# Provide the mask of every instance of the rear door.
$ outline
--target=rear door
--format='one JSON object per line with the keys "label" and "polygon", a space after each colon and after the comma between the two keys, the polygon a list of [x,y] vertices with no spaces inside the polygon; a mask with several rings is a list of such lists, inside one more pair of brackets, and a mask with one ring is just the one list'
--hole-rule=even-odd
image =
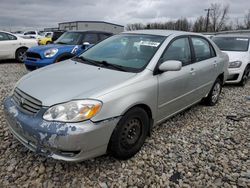
{"label": "rear door", "polygon": [[191,36],[191,45],[194,56],[194,63],[192,64],[193,74],[194,79],[193,79],[192,83],[194,88],[192,97],[194,98],[191,100],[198,100],[205,96],[208,93],[212,86],[218,74],[218,64],[216,55],[215,51],[209,41],[203,37],[197,36]]}
{"label": "rear door", "polygon": [[188,106],[195,101],[190,100],[190,93],[194,88],[189,86],[192,81],[193,77],[192,73],[190,73],[191,67],[190,67],[192,63],[191,50],[188,36],[183,37],[179,37],[173,40],[168,46],[165,51],[161,56],[159,64],[160,64],[168,60],[177,60],[182,62],[182,67],[180,71],[168,71],[157,75],[158,79],[158,106],[157,121],[160,121],[180,111]]}
{"label": "rear door", "polygon": [[7,33],[1,32],[0,33],[0,59],[7,59],[14,58],[15,56],[15,52],[18,47],[19,47],[19,43],[17,41],[17,37],[16,37],[13,35]]}

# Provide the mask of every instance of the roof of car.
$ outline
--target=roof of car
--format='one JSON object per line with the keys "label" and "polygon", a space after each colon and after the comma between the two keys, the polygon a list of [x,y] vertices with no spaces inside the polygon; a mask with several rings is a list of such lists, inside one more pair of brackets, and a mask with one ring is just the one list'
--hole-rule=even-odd
{"label": "roof of car", "polygon": [[77,33],[81,32],[79,33],[84,32],[82,33],[87,32],[91,32],[98,33],[102,33],[113,34],[110,32],[101,31],[93,30],[69,30],[65,32],[79,32]]}
{"label": "roof of car", "polygon": [[250,35],[244,34],[220,34],[213,36],[216,37],[235,37],[242,38],[240,37],[245,38],[250,38]]}
{"label": "roof of car", "polygon": [[204,36],[202,35],[197,33],[189,32],[182,31],[172,30],[153,30],[149,29],[151,30],[142,30],[128,31],[122,32],[125,33],[140,34],[156,35],[163,36],[168,36],[173,34],[180,35],[195,35]]}

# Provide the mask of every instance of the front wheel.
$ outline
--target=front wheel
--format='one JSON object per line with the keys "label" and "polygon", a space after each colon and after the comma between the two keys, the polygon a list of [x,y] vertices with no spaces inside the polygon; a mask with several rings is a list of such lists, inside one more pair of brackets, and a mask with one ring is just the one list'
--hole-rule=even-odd
{"label": "front wheel", "polygon": [[121,119],[114,130],[109,143],[108,150],[111,154],[113,156],[118,159],[122,159],[124,160],[130,158],[136,154],[140,149],[144,143],[148,133],[149,129],[149,118],[146,112],[142,108],[136,107],[128,111]]}
{"label": "front wheel", "polygon": [[214,106],[218,101],[222,88],[222,81],[218,78],[217,78],[213,86],[208,95],[204,100],[205,104],[209,106]]}
{"label": "front wheel", "polygon": [[36,70],[36,67],[35,66],[27,65],[25,64],[26,69],[30,71]]}

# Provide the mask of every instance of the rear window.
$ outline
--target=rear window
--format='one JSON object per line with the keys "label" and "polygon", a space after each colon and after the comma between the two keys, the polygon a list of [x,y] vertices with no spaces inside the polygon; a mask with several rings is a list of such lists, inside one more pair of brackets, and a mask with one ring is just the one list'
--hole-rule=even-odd
{"label": "rear window", "polygon": [[249,41],[249,39],[248,38],[240,37],[215,37],[211,40],[213,40],[220,49],[220,50],[225,51],[248,51]]}

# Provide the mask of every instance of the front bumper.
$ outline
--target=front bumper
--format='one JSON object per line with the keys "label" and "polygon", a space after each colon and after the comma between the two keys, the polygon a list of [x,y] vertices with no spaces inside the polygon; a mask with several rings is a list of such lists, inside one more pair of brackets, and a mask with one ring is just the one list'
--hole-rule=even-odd
{"label": "front bumper", "polygon": [[40,59],[28,57],[27,58],[24,62],[25,65],[31,66],[35,68],[38,68],[46,66],[54,63],[55,60],[52,58]]}
{"label": "front bumper", "polygon": [[43,120],[42,116],[46,109],[43,109],[33,116],[23,113],[15,103],[11,97],[9,97],[4,102],[4,111],[9,128],[12,133],[21,143],[34,152],[56,159],[67,161],[80,161],[102,155],[106,153],[108,144],[112,133],[120,118],[121,117],[113,118],[96,123],[89,120],[87,121],[76,123],[72,123],[50,122]]}
{"label": "front bumper", "polygon": [[239,83],[241,81],[244,71],[243,69],[243,72],[241,68],[237,68],[231,69],[229,67],[228,71],[229,73],[227,78],[226,83],[233,83],[231,84],[235,83]]}

